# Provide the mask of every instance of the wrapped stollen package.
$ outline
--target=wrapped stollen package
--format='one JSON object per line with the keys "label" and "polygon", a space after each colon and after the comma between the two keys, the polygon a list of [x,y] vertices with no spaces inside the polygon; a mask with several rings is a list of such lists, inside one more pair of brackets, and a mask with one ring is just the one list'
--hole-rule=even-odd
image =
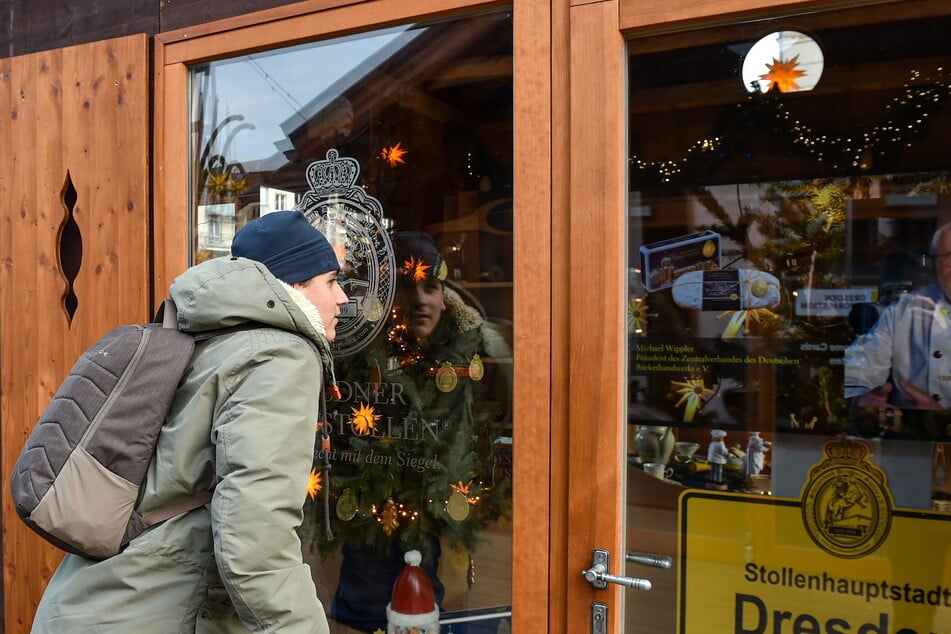
{"label": "wrapped stollen package", "polygon": [[678,306],[696,310],[722,311],[729,310],[751,310],[761,308],[770,308],[779,304],[781,298],[779,281],[776,277],[768,273],[754,269],[733,269],[731,270],[699,271],[690,272],[678,277],[671,288],[673,299]]}

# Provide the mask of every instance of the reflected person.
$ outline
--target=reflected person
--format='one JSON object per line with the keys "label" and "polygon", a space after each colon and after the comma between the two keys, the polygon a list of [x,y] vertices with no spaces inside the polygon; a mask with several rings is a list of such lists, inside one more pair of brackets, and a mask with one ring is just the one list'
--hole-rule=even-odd
{"label": "reflected person", "polygon": [[[334,444],[340,450],[332,472],[331,489],[336,499],[336,541],[319,545],[325,556],[341,545],[340,581],[331,606],[331,618],[361,632],[386,631],[386,608],[394,582],[404,566],[403,553],[414,548],[423,554],[422,568],[429,574],[439,604],[444,596],[444,586],[436,573],[444,545],[453,549],[452,562],[467,561],[478,540],[475,532],[507,513],[510,495],[495,466],[500,436],[507,436],[511,417],[511,348],[487,320],[480,303],[445,279],[446,266],[430,235],[420,232],[399,232],[392,236],[397,268],[394,304],[386,331],[363,352],[339,361],[338,374],[342,383],[372,385],[361,394],[345,395],[340,408],[352,413],[348,425],[338,426]],[[343,450],[350,459],[340,460]]]}
{"label": "reflected person", "polygon": [[905,293],[885,308],[873,327],[849,346],[845,354],[845,396],[854,406],[889,410],[897,408],[938,410],[951,408],[951,298],[951,222],[938,228],[931,239],[930,252],[935,268],[935,282],[914,291]]}

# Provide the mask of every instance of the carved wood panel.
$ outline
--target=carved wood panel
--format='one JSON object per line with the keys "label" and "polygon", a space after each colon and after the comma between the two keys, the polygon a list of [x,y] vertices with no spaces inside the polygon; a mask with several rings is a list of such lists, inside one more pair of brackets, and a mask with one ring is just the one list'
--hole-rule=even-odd
{"label": "carved wood panel", "polygon": [[0,472],[2,476],[4,632],[28,632],[38,600],[63,554],[33,534],[17,517],[9,492],[9,474],[23,444],[44,407],[80,352],[114,324],[147,320],[150,310],[150,108],[149,38],[143,34],[0,60],[0,430]]}

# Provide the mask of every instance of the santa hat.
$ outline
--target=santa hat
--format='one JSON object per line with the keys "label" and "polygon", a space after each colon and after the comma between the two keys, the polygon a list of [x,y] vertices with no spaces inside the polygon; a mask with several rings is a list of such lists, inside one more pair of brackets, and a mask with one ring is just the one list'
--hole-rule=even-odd
{"label": "santa hat", "polygon": [[435,601],[432,584],[427,574],[420,566],[422,559],[420,551],[410,550],[404,556],[405,566],[394,584],[390,603],[386,606],[387,622],[387,634],[403,634],[409,631],[417,631],[421,634],[439,634],[439,609]]}

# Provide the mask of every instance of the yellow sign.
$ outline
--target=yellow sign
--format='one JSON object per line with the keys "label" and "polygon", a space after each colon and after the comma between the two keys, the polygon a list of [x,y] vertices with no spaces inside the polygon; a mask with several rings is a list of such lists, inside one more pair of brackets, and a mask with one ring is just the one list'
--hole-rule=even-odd
{"label": "yellow sign", "polygon": [[689,490],[680,497],[680,532],[678,580],[678,634],[951,634],[951,514],[893,508],[882,470],[867,460],[867,448],[861,443],[832,441],[825,446],[826,458],[811,469],[800,499]]}

